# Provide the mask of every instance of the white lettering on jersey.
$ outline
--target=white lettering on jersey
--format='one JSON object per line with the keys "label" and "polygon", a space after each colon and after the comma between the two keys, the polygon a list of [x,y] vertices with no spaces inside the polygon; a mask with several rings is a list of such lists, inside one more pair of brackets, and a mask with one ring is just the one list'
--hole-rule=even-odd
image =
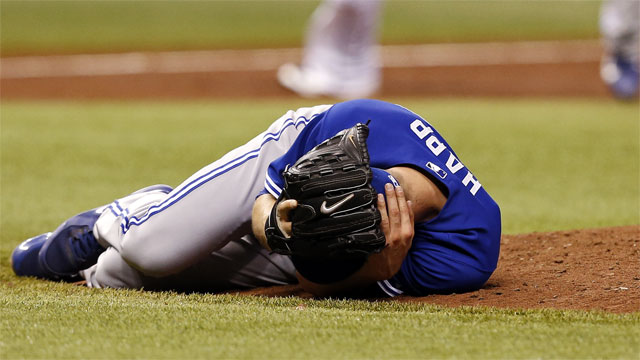
{"label": "white lettering on jersey", "polygon": [[426,144],[429,149],[434,153],[434,155],[438,156],[447,148],[434,136],[436,135],[432,135],[426,140]]}
{"label": "white lettering on jersey", "polygon": [[[433,129],[425,124],[422,120],[416,119],[410,124],[410,128],[415,135],[421,140],[427,138],[425,142],[427,147],[435,156],[439,156],[447,147],[433,135]],[[481,187],[481,183],[477,180],[469,170],[467,170],[467,175],[462,179],[462,183],[466,188],[471,183],[473,184],[469,190],[471,194],[475,196],[477,192]],[[451,151],[449,154],[446,163],[447,168],[454,174],[465,167],[453,154]],[[431,167],[427,166],[430,170],[438,172],[433,168],[434,164],[430,163]],[[438,169],[444,173],[439,167]]]}
{"label": "white lettering on jersey", "polygon": [[469,182],[472,182],[473,184],[472,188],[470,190],[471,194],[475,196],[475,195],[480,188],[481,186],[480,182],[476,179],[474,178],[473,174],[469,171],[468,171],[466,176],[465,177],[462,181],[463,185],[468,186]]}
{"label": "white lettering on jersey", "polygon": [[[411,130],[421,139],[423,139],[434,132],[431,127],[425,126],[418,118],[410,124]],[[437,156],[446,148],[434,135],[427,138],[426,143],[427,147]]]}
{"label": "white lettering on jersey", "polygon": [[464,165],[452,154],[454,153],[449,152],[449,157],[446,163],[447,168],[454,174],[458,171],[464,167]]}
{"label": "white lettering on jersey", "polygon": [[419,119],[414,120],[410,125],[411,130],[422,140],[423,139],[428,135],[434,132],[433,131],[430,127],[425,126]]}

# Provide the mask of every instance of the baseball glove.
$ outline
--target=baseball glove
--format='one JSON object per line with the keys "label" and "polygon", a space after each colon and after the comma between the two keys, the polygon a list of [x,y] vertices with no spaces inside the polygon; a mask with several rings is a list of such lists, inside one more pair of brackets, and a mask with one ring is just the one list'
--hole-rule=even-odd
{"label": "baseball glove", "polygon": [[[303,257],[338,259],[364,258],[373,253],[379,252],[385,247],[385,238],[379,226],[381,217],[376,205],[377,192],[371,185],[372,175],[366,141],[369,131],[366,124],[358,124],[353,127],[342,131],[313,148],[299,159],[293,166],[286,168],[283,174],[285,183],[284,190],[275,204],[265,225],[265,231],[268,243],[272,250],[281,254]],[[283,233],[276,218],[278,204],[287,199],[296,199],[299,205],[290,213],[292,228],[290,236]]]}

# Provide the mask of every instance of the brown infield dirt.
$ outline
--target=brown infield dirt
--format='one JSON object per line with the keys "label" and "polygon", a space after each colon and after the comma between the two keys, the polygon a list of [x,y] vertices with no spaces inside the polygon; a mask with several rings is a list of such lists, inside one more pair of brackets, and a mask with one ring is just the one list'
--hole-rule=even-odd
{"label": "brown infield dirt", "polygon": [[[640,311],[640,226],[632,226],[503,236],[498,268],[482,289],[470,293],[419,297],[400,296],[395,301],[429,303],[450,306],[489,306],[524,309],[538,308],[601,310],[619,313]],[[540,64],[518,64],[384,68],[384,85],[375,97],[412,96],[418,97],[456,96],[585,97],[600,98],[610,96],[598,76],[599,64],[595,61],[563,62]],[[33,99],[37,98],[80,99],[253,98],[296,98],[276,83],[274,70],[231,71],[167,74],[143,74],[100,76],[69,76],[18,78],[2,78],[1,99]],[[239,293],[250,295],[311,297],[296,285],[290,285],[244,291]]]}
{"label": "brown infield dirt", "polygon": [[[419,297],[401,296],[393,299],[404,302],[418,302],[450,306],[487,306],[517,309],[539,309],[543,308],[589,310],[601,310],[619,313],[640,311],[640,225],[610,228],[510,235],[503,235],[501,243],[501,251],[497,269],[481,290],[468,293]],[[296,285],[249,290],[241,293],[270,296],[299,296],[305,298],[312,297]]]}
{"label": "brown infield dirt", "polygon": [[[383,73],[384,83],[375,97],[388,97],[401,96],[424,97],[497,96],[501,97],[521,96],[551,97],[555,96],[608,97],[609,93],[598,77],[599,65],[595,63],[570,64],[487,65],[448,67],[441,66],[425,68],[416,67],[384,69]],[[70,77],[45,77],[21,79],[2,79],[0,94],[3,99],[144,99],[273,98],[297,98],[277,83],[274,70],[245,72],[240,71],[172,74],[148,74]],[[329,101],[326,99],[317,99],[318,103]]]}

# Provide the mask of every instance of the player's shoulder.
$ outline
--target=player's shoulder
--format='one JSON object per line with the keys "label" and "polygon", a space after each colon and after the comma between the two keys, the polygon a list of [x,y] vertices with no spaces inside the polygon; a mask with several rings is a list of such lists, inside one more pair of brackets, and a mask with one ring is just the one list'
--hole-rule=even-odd
{"label": "player's shoulder", "polygon": [[356,99],[334,104],[332,111],[378,111],[383,112],[385,111],[402,112],[410,113],[414,115],[416,114],[402,106],[392,103],[380,100],[374,99]]}
{"label": "player's shoulder", "polygon": [[392,103],[380,100],[372,99],[358,99],[356,100],[351,100],[335,104],[328,112],[328,116],[333,119],[356,119],[360,122],[366,123],[369,120],[386,122],[387,120],[402,121],[403,118],[408,121],[421,117],[414,112],[402,106]]}

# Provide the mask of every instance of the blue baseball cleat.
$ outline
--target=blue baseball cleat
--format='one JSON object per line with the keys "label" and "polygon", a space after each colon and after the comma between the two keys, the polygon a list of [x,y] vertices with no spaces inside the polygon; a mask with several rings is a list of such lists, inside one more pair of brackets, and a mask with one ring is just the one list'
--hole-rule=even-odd
{"label": "blue baseball cleat", "polygon": [[638,64],[628,60],[621,56],[617,55],[610,57],[605,57],[602,63],[601,70],[601,77],[615,96],[621,99],[632,99],[638,96],[640,81],[640,76]]}
{"label": "blue baseball cleat", "polygon": [[42,234],[28,239],[23,242],[13,250],[10,260],[14,273],[19,276],[31,276],[44,278],[46,274],[39,263],[38,254],[43,245],[52,233],[48,233]]}
{"label": "blue baseball cleat", "polygon": [[38,256],[41,269],[44,271],[44,277],[55,280],[73,278],[79,271],[89,267],[96,263],[99,256],[105,249],[98,242],[93,234],[93,226],[106,207],[102,206],[76,215],[70,218],[59,226],[47,239],[42,246]]}

